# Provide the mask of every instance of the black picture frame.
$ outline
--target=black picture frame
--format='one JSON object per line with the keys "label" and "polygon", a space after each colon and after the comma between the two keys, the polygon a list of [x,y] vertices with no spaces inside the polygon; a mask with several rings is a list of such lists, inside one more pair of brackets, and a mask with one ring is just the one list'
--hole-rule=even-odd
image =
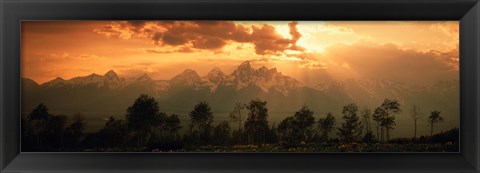
{"label": "black picture frame", "polygon": [[[479,109],[480,59],[480,4],[478,0],[299,0],[142,0],[138,1],[128,0],[119,0],[113,1],[99,0],[0,0],[0,50],[1,54],[0,63],[0,172],[172,172],[457,172],[472,173],[480,171],[480,137],[479,133],[480,117]],[[460,20],[460,56],[461,138],[460,153],[310,153],[160,153],[20,153],[20,109],[20,21],[25,20],[166,20],[164,19],[181,20],[352,20]]]}

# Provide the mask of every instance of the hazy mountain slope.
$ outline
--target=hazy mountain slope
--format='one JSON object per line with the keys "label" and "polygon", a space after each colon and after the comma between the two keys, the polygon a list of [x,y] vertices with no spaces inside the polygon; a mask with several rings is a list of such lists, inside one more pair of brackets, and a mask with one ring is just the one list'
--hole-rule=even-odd
{"label": "hazy mountain slope", "polygon": [[64,111],[73,113],[78,112],[105,114],[114,114],[123,113],[139,94],[147,94],[155,97],[158,101],[162,111],[186,114],[193,109],[194,105],[203,100],[208,101],[215,112],[230,112],[236,102],[246,103],[252,99],[259,98],[268,102],[269,111],[273,113],[292,114],[304,104],[319,113],[332,112],[339,114],[343,105],[354,102],[361,106],[367,106],[373,109],[380,104],[386,98],[395,98],[401,102],[404,110],[402,114],[407,115],[399,118],[408,118],[408,106],[416,104],[424,108],[426,114],[433,109],[443,111],[446,117],[458,117],[459,105],[454,103],[459,103],[459,81],[443,81],[427,86],[414,86],[387,80],[377,80],[369,79],[326,82],[311,88],[304,86],[298,81],[279,72],[274,68],[270,69],[263,67],[254,69],[247,60],[238,66],[230,75],[217,68],[213,68],[206,76],[200,76],[195,70],[187,69],[170,80],[155,80],[146,75],[128,79],[118,76],[113,70],[101,75],[93,74],[68,80],[57,78],[40,85],[29,79],[22,79],[22,112],[29,112],[40,103],[44,103],[52,110]]}

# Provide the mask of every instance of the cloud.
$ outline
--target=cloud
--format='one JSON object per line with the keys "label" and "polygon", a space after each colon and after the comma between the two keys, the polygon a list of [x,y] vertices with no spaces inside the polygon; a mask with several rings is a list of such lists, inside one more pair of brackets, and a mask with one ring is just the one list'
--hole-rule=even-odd
{"label": "cloud", "polygon": [[128,79],[131,78],[135,78],[141,76],[145,74],[154,79],[164,79],[162,78],[165,74],[164,70],[167,69],[172,70],[167,67],[162,66],[161,64],[157,64],[153,62],[149,61],[144,61],[135,63],[128,64],[124,64],[122,63],[114,65],[112,67],[119,75]]}
{"label": "cloud", "polygon": [[92,31],[95,32],[95,33],[103,35],[107,37],[117,37],[123,39],[131,39],[134,34],[133,30],[132,32],[132,27],[129,27],[128,23],[124,22],[116,22],[104,26],[100,28],[96,28]]}
{"label": "cloud", "polygon": [[95,29],[94,32],[109,37],[115,37],[123,39],[140,38],[145,38],[149,39],[155,44],[161,47],[169,46],[176,47],[182,47],[182,50],[209,50],[217,52],[221,51],[226,45],[232,42],[243,43],[250,43],[254,45],[256,54],[261,55],[276,55],[281,54],[287,50],[304,51],[302,47],[296,45],[296,42],[300,39],[301,35],[296,26],[298,22],[292,22],[288,24],[292,38],[285,38],[277,32],[273,26],[265,24],[260,26],[251,26],[249,27],[229,21],[124,21],[122,22],[115,22],[100,28]]}
{"label": "cloud", "polygon": [[325,32],[332,35],[348,35],[355,34],[355,33],[352,29],[347,27],[337,26],[326,24],[327,25],[322,25],[318,26],[317,30],[321,32]]}
{"label": "cloud", "polygon": [[143,49],[145,52],[150,53],[162,54],[173,53],[190,53],[195,51],[192,48],[185,46],[181,47],[175,47],[168,50],[162,49]]}
{"label": "cloud", "polygon": [[431,30],[440,32],[447,36],[454,38],[454,40],[458,40],[459,38],[459,26],[457,23],[456,25],[454,24],[443,22],[439,22],[441,23],[435,23],[430,26],[430,28]]}
{"label": "cloud", "polygon": [[430,51],[424,52],[411,49],[402,49],[394,44],[380,44],[368,42],[357,42],[351,45],[343,44],[337,44],[326,49],[326,52],[319,59],[329,63],[329,67],[337,67],[336,73],[342,73],[342,70],[350,70],[360,77],[369,78],[388,79],[400,81],[417,83],[438,81],[439,80],[445,80],[458,79],[458,53],[458,49],[447,52]]}

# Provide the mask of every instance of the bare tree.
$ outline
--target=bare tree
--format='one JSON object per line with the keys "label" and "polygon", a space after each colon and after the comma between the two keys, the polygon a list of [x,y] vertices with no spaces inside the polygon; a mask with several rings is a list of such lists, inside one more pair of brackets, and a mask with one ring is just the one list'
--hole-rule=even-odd
{"label": "bare tree", "polygon": [[364,122],[366,131],[366,134],[371,133],[372,133],[371,122],[371,118],[372,112],[369,108],[365,107],[365,108],[360,111],[362,112],[360,112]]}
{"label": "bare tree", "polygon": [[244,110],[246,106],[246,105],[236,102],[232,112],[229,115],[232,121],[237,122],[238,122],[238,131],[241,132],[242,121],[245,119],[242,115],[242,110]]}
{"label": "bare tree", "polygon": [[412,105],[411,109],[409,111],[410,115],[414,122],[414,138],[416,138],[417,130],[417,124],[418,118],[419,120],[422,116],[422,113],[420,109],[417,105]]}

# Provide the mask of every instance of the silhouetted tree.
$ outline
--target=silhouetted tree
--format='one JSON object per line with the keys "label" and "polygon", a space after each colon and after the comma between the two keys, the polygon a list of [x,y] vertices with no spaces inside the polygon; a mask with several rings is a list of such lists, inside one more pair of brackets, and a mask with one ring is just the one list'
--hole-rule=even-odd
{"label": "silhouetted tree", "polygon": [[295,143],[302,142],[300,141],[306,142],[312,138],[313,131],[312,127],[315,122],[315,120],[313,116],[314,112],[310,110],[307,106],[303,105],[301,109],[292,116],[288,117],[282,121],[279,125],[278,129],[277,129],[281,136],[281,138],[284,142]]}
{"label": "silhouetted tree", "polygon": [[[385,99],[381,106],[375,109],[373,116],[374,121],[376,121],[377,129],[377,136],[380,135],[380,140],[383,141],[385,140],[385,135],[387,142],[390,138],[390,130],[394,129],[393,126],[397,124],[395,122],[395,118],[394,114],[398,114],[401,110],[400,109],[400,105],[398,101],[394,99],[393,100],[387,99]],[[379,126],[381,132],[382,133],[378,134],[378,130]],[[386,132],[386,135],[383,133]]]}
{"label": "silhouetted tree", "polygon": [[227,145],[231,138],[231,129],[230,125],[228,121],[223,121],[215,127],[213,131],[213,139],[215,144],[218,145]]}
{"label": "silhouetted tree", "polygon": [[343,123],[341,128],[338,128],[338,133],[337,133],[344,142],[350,142],[357,141],[359,140],[362,133],[363,126],[359,120],[359,118],[357,115],[358,107],[356,104],[352,103],[347,105],[343,107],[342,113],[343,115],[342,119],[343,118],[345,122]]}
{"label": "silhouetted tree", "polygon": [[373,115],[373,119],[376,123],[376,127],[377,135],[378,140],[383,141],[384,139],[384,127],[380,125],[386,116],[386,112],[383,108],[379,107],[377,107],[374,112]]}
{"label": "silhouetted tree", "polygon": [[154,98],[144,94],[141,94],[135,101],[127,110],[126,118],[127,124],[129,129],[135,131],[137,135],[137,147],[143,147],[146,137],[151,133],[152,129],[156,124],[159,113],[159,109],[158,102]]}
{"label": "silhouetted tree", "polygon": [[128,133],[128,127],[124,120],[118,119],[116,119],[112,116],[108,118],[108,120],[103,128],[99,132],[100,135],[102,139],[102,144],[107,147],[119,147],[124,146],[125,140]]}
{"label": "silhouetted tree", "polygon": [[71,123],[65,130],[65,139],[67,143],[67,146],[75,148],[76,147],[78,147],[78,145],[80,142],[83,135],[83,130],[85,129],[86,123],[84,122],[84,118],[83,116],[79,114],[75,114],[72,118],[72,122]]}
{"label": "silhouetted tree", "polygon": [[153,148],[165,150],[169,150],[180,147],[178,145],[178,144],[180,137],[179,133],[178,132],[181,128],[179,116],[175,114],[169,115],[168,117],[166,113],[160,112],[157,116],[156,118],[156,122],[154,126],[148,142],[148,146]]}
{"label": "silhouetted tree", "polygon": [[26,127],[29,126],[28,121],[22,113],[21,120],[21,147],[23,151],[31,150],[30,144],[31,142],[31,137],[28,130],[32,128],[30,127]]}
{"label": "silhouetted tree", "polygon": [[276,127],[275,123],[273,123],[270,129],[267,131],[265,139],[266,141],[266,143],[277,143],[278,141],[277,127]]}
{"label": "silhouetted tree", "polygon": [[29,114],[28,119],[31,123],[33,127],[32,132],[33,134],[36,138],[36,146],[39,147],[41,142],[40,137],[41,134],[45,129],[46,122],[48,118],[51,115],[48,113],[48,109],[47,106],[42,103],[41,103]]}
{"label": "silhouetted tree", "polygon": [[167,137],[171,138],[178,135],[178,131],[182,128],[180,124],[181,123],[179,117],[179,115],[173,114],[171,116],[167,117],[166,116],[165,123],[163,130],[167,132],[168,133]]}
{"label": "silhouetted tree", "polygon": [[281,142],[292,143],[300,140],[300,136],[299,136],[295,134],[299,134],[295,132],[299,131],[298,126],[296,126],[295,118],[291,116],[288,117],[282,120],[278,126],[277,131],[278,131],[280,135],[280,139],[283,141]]}
{"label": "silhouetted tree", "polygon": [[363,119],[363,120],[365,126],[366,134],[371,133],[372,133],[371,122],[371,117],[372,113],[370,109],[366,107],[362,109],[361,112],[360,112]]}
{"label": "silhouetted tree", "polygon": [[163,142],[164,138],[166,138],[166,135],[168,135],[168,132],[165,131],[167,125],[166,123],[167,119],[167,115],[165,113],[161,112],[159,112],[155,117],[154,123],[153,124],[148,142],[148,147],[158,147],[158,145],[161,145],[160,142]]}
{"label": "silhouetted tree", "polygon": [[42,149],[46,149],[48,148],[53,149],[62,147],[63,143],[63,134],[65,129],[65,125],[68,118],[64,115],[57,115],[59,116],[53,115],[49,115],[46,121],[45,127],[46,127],[42,134],[42,139],[44,139],[44,144]]}
{"label": "silhouetted tree", "polygon": [[417,130],[417,120],[421,118],[422,114],[421,110],[420,109],[417,105],[412,105],[411,109],[409,111],[410,115],[414,122],[414,138],[416,138]]}
{"label": "silhouetted tree", "polygon": [[209,105],[206,101],[203,101],[194,106],[194,110],[191,111],[189,115],[190,115],[192,128],[196,129],[201,133],[200,136],[203,139],[204,145],[207,145],[211,131],[211,124],[213,121],[213,114]]}
{"label": "silhouetted tree", "polygon": [[244,125],[246,131],[248,138],[247,136],[248,143],[264,143],[265,141],[265,136],[268,129],[269,130],[267,116],[268,118],[268,110],[266,105],[267,103],[266,101],[262,101],[258,99],[254,100],[251,100],[247,106],[246,108],[249,110],[248,117]]}
{"label": "silhouetted tree", "polygon": [[371,125],[371,117],[372,113],[370,109],[366,107],[362,109],[361,112],[360,111],[363,121],[363,122],[365,126],[365,134],[363,138],[363,141],[366,142],[371,142],[373,139],[373,135]]}
{"label": "silhouetted tree", "polygon": [[432,111],[430,116],[427,118],[429,119],[430,131],[431,131],[430,136],[433,136],[433,127],[435,123],[441,122],[443,121],[443,117],[440,116],[441,111]]}
{"label": "silhouetted tree", "polygon": [[393,126],[396,125],[395,120],[395,116],[385,116],[382,120],[380,125],[385,129],[386,133],[386,140],[389,141],[390,139],[390,130],[394,129]]}
{"label": "silhouetted tree", "polygon": [[390,130],[394,128],[392,127],[397,124],[395,122],[395,118],[394,114],[396,114],[400,112],[400,105],[398,101],[394,99],[393,100],[387,99],[386,98],[380,107],[385,110],[385,115],[382,120],[381,126],[385,128],[386,130],[386,132],[387,142],[390,138]]}
{"label": "silhouetted tree", "polygon": [[245,105],[241,103],[235,103],[235,105],[232,112],[229,115],[232,121],[237,122],[238,122],[238,130],[241,134],[242,131],[241,126],[242,126],[242,122],[244,119],[244,117],[242,115],[242,110],[245,109]]}
{"label": "silhouetted tree", "polygon": [[315,120],[313,116],[314,112],[309,109],[306,105],[303,105],[301,109],[299,111],[295,112],[294,116],[296,124],[298,131],[297,131],[301,137],[301,138],[304,142],[308,141],[311,137],[313,129],[312,130],[313,125],[315,122]]}
{"label": "silhouetted tree", "polygon": [[246,143],[247,139],[246,136],[247,134],[242,131],[237,130],[233,130],[232,135],[232,143],[235,144],[242,144]]}
{"label": "silhouetted tree", "polygon": [[329,133],[330,133],[334,130],[336,122],[335,117],[329,112],[325,118],[320,118],[318,121],[318,126],[319,130],[321,133],[322,134],[321,137],[323,141],[328,141],[329,137]]}

